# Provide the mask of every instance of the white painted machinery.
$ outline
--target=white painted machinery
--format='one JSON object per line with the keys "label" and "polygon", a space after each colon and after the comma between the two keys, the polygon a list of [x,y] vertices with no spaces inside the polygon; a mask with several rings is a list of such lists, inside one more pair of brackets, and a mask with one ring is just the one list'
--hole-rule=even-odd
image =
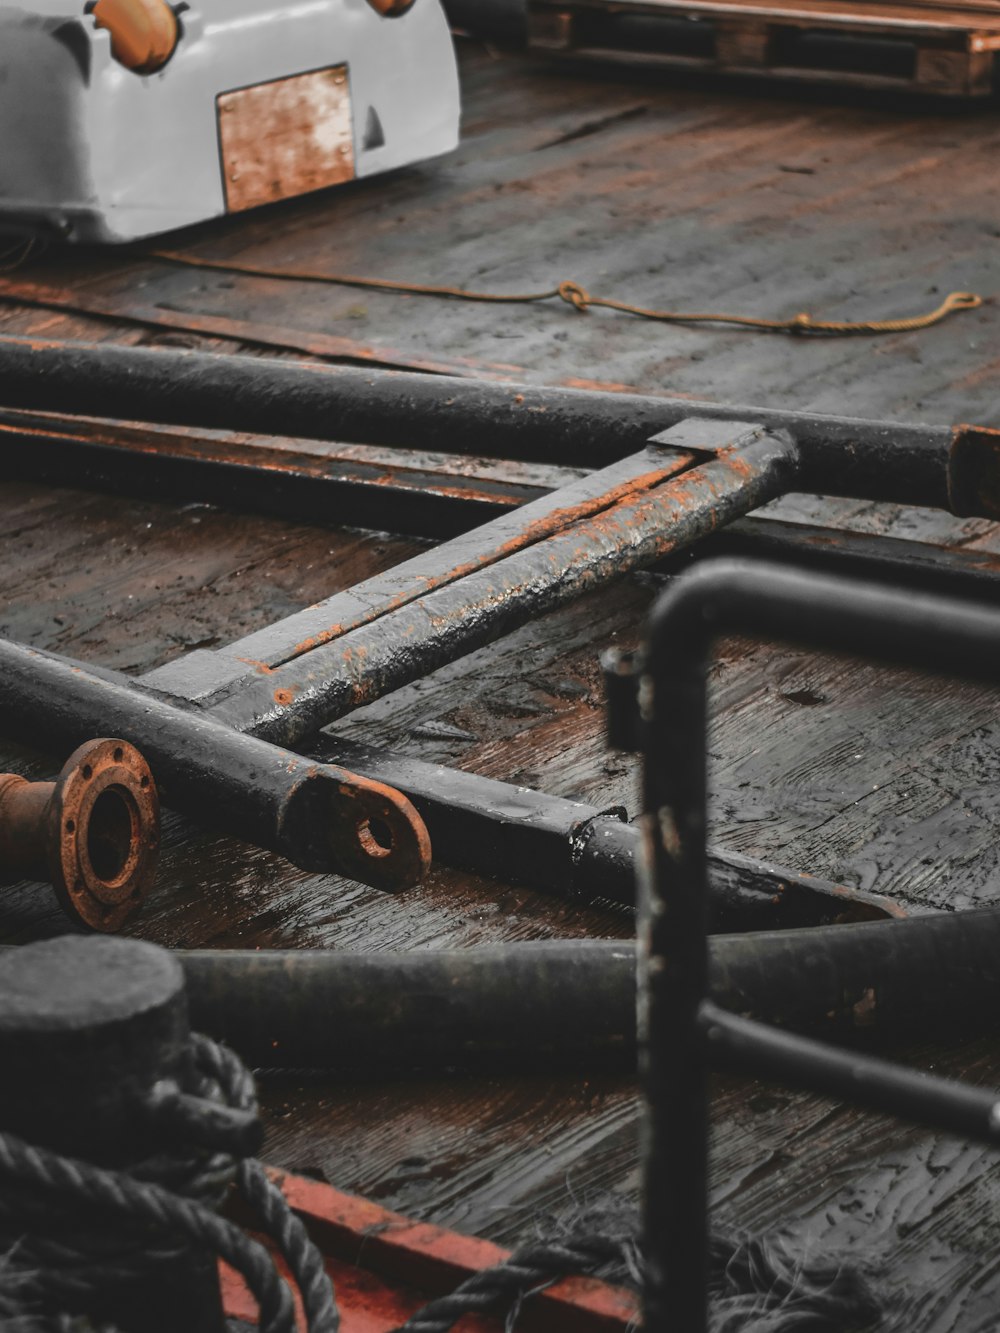
{"label": "white painted machinery", "polygon": [[460,106],[455,54],[440,0],[200,0],[170,4],[165,0],[0,0],[0,227],[25,231],[48,230],[79,242],[128,241],[402,166],[449,151],[457,144]]}

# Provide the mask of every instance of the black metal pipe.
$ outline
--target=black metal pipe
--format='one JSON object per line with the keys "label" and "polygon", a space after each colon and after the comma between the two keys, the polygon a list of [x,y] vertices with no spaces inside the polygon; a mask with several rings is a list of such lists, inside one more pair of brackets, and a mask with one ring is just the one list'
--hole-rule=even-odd
{"label": "black metal pipe", "polygon": [[237,837],[274,850],[306,869],[341,873],[384,889],[399,889],[419,882],[429,865],[430,849],[424,825],[405,796],[332,765],[322,765],[226,727],[196,711],[181,709],[145,691],[90,672],[69,661],[0,639],[0,720],[5,734],[35,747],[58,750],[79,744],[100,731],[109,731],[140,747],[169,803],[199,819],[209,815],[214,824]]}
{"label": "black metal pipe", "polygon": [[[796,642],[995,682],[1000,672],[1000,610],[995,606],[750,561],[716,560],[690,570],[659,598],[651,616],[642,665],[645,837],[639,936],[641,947],[639,995],[649,1122],[644,1180],[644,1226],[649,1266],[644,1295],[644,1324],[651,1333],[682,1327],[689,1333],[702,1333],[706,1326],[708,1117],[706,1028],[702,1008],[709,994],[706,836],[707,812],[705,740],[707,720],[706,664],[711,644],[719,634],[738,632]],[[877,1086],[886,1106],[901,1107],[900,1092],[920,1076],[904,1071],[857,1067],[821,1047],[784,1046],[762,1028],[755,1037],[722,1022],[718,1051],[749,1066],[795,1079],[794,1048],[800,1052],[802,1083],[875,1105]],[[939,1117],[942,1128],[962,1122],[962,1091],[954,1093],[955,1121]],[[988,1112],[986,1125],[1000,1131],[1000,1117]],[[922,1114],[933,1114],[925,1099]]]}
{"label": "black metal pipe", "polygon": [[742,1018],[705,1000],[698,1015],[711,1064],[757,1077],[790,1083],[827,1096],[841,1098],[846,1095],[857,1104],[941,1131],[995,1146],[1000,1143],[1000,1093],[909,1069],[855,1052],[842,1052],[824,1044]]}
{"label": "black metal pipe", "polygon": [[[493,946],[464,950],[366,954],[316,950],[276,951],[181,951],[194,1025],[233,1046],[245,1060],[262,1067],[347,1069],[382,1079],[409,1072],[475,1067],[635,1068],[635,947],[631,941],[577,940]],[[820,1035],[839,1042],[945,1037],[959,1029],[967,1035],[996,1031],[1000,1018],[1000,910],[979,909],[894,923],[874,923],[713,937],[709,944],[709,993],[717,1006],[799,1033]]]}
{"label": "black metal pipe", "polygon": [[362,370],[176,349],[153,349],[5,337],[0,343],[0,400],[5,406],[103,416],[111,402],[122,419],[463,452],[472,446],[478,454],[598,467],[639,448],[655,434],[686,418],[703,417],[758,421],[770,430],[790,430],[803,452],[802,490],[947,508],[962,514],[997,515],[1000,435],[974,427],[903,425],[708,402],[491,383],[446,377]]}
{"label": "black metal pipe", "polygon": [[[634,908],[636,870],[641,838],[638,826],[624,822],[624,808],[604,809],[441,765],[432,764],[348,738],[321,733],[309,747],[310,754],[397,789],[407,796],[426,823],[438,862],[511,883],[523,884],[580,902],[606,902],[627,908]],[[711,923],[714,931],[743,931],[813,926],[902,916],[904,911],[888,899],[719,849],[709,851]]]}

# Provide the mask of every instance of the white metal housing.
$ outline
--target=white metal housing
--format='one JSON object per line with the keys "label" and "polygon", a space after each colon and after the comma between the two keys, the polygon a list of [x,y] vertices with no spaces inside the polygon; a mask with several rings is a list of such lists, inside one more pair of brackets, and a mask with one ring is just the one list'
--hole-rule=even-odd
{"label": "white metal housing", "polygon": [[[419,0],[400,17],[382,17],[364,0],[197,0],[175,7],[182,35],[173,56],[159,72],[141,76],[113,59],[109,32],[96,27],[82,0],[0,0],[0,223],[52,226],[72,241],[126,241],[191,224],[227,212],[218,100],[229,94],[316,71],[339,69],[350,98],[339,114],[353,145],[339,147],[359,178],[443,153],[457,144],[460,107],[455,55],[440,0]],[[296,126],[294,133],[322,136],[322,124]]]}

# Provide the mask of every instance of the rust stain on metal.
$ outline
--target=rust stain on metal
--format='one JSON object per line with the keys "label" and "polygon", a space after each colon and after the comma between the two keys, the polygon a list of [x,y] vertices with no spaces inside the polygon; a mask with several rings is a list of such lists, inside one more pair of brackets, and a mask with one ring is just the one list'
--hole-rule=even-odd
{"label": "rust stain on metal", "polygon": [[551,537],[585,519],[600,527],[614,520],[614,507],[674,478],[680,468],[690,465],[695,460],[692,454],[676,454],[664,460],[664,464],[614,487],[598,496],[590,497],[575,505],[554,509],[524,526],[510,538],[485,552],[432,578],[428,577],[420,590],[410,587],[388,600],[370,615],[360,616],[353,621],[332,626],[299,642],[282,661],[289,662],[372,620],[394,611],[418,598],[500,561],[514,553]]}
{"label": "rust stain on metal", "polygon": [[264,675],[274,674],[274,668],[262,661],[250,658],[242,657],[235,659],[252,667],[257,674]]}
{"label": "rust stain on metal", "polygon": [[342,873],[387,892],[399,892],[419,884],[429,872],[432,859],[431,841],[426,825],[408,798],[392,786],[345,772],[336,789],[337,797],[329,827],[330,845]]}
{"label": "rust stain on metal", "polygon": [[276,703],[282,706],[287,706],[291,704],[294,697],[294,693],[291,689],[285,688],[279,688],[274,693],[274,699]]}
{"label": "rust stain on metal", "polygon": [[852,1009],[855,1027],[873,1027],[876,1022],[877,997],[874,987],[869,987],[864,992],[861,998],[853,1004]]}
{"label": "rust stain on metal", "polygon": [[238,211],[338,184],[354,178],[354,161],[350,85],[346,66],[340,65],[221,94],[217,100],[219,135],[227,210]]}

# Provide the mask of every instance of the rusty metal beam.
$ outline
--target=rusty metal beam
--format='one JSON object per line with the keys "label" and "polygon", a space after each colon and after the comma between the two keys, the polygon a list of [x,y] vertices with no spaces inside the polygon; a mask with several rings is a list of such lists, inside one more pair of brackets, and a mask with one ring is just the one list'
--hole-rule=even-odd
{"label": "rusty metal beam", "polygon": [[941,546],[901,538],[788,521],[762,514],[741,519],[706,538],[703,542],[658,566],[654,573],[674,575],[694,561],[717,556],[735,556],[791,563],[803,568],[893,582],[928,591],[938,591],[952,596],[980,598],[992,596],[1000,585],[1000,554],[987,550]]}
{"label": "rusty metal beam", "polygon": [[184,432],[105,420],[0,410],[0,474],[8,478],[188,502],[216,504],[229,509],[286,517],[300,523],[345,524],[432,538],[449,538],[545,494],[545,488],[442,471],[405,460],[371,462],[349,456],[350,448],[191,431]]}
{"label": "rusty metal beam", "polygon": [[[216,651],[201,650],[143,676],[143,684],[198,702],[209,701],[222,710],[227,695],[255,693],[255,677],[276,675],[276,669],[299,661],[302,671],[310,670],[318,650],[381,620],[398,615],[419,600],[450,586],[467,586],[470,579],[543,542],[602,515],[631,498],[642,497],[667,480],[685,472],[696,459],[689,449],[652,446],[520,507],[348,589],[338,593]],[[275,689],[297,694],[297,686],[275,681],[262,706],[272,708]],[[400,646],[412,651],[412,636],[400,639]],[[559,569],[553,565],[551,578],[558,577]],[[516,589],[508,602],[518,597]]]}
{"label": "rusty metal beam", "polygon": [[[751,423],[694,422],[677,425],[662,438],[672,448],[663,459],[644,452],[628,465],[639,474],[632,483],[602,478],[609,488],[601,499],[563,506],[573,487],[546,497],[550,517],[567,520],[564,526],[526,524],[509,543],[512,553],[467,572],[446,562],[443,575],[428,557],[425,596],[402,593],[403,605],[380,604],[375,615],[343,633],[325,617],[322,634],[300,642],[288,659],[247,678],[242,668],[230,691],[184,666],[180,685],[166,669],[146,680],[210,703],[212,716],[238,729],[284,744],[295,744],[329,722],[497,638],[529,620],[686,545],[785,491],[797,467],[797,449],[786,436],[773,436]],[[719,451],[675,477],[677,455],[693,448]]]}

